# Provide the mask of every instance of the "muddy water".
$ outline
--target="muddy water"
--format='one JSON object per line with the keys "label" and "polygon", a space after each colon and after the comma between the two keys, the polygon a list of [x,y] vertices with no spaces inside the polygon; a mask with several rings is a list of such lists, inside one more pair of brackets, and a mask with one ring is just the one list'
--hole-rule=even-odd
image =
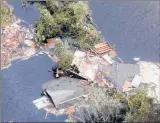
{"label": "muddy water", "polygon": [[90,7],[92,11],[93,17],[98,29],[102,32],[102,34],[108,42],[112,45],[116,45],[116,50],[118,54],[124,61],[125,62],[129,63],[133,63],[133,57],[140,57],[140,61],[141,60],[156,62],[160,61],[160,28],[160,1],[126,1],[120,2],[116,1],[112,2],[100,0],[93,0],[95,1],[90,1]]}

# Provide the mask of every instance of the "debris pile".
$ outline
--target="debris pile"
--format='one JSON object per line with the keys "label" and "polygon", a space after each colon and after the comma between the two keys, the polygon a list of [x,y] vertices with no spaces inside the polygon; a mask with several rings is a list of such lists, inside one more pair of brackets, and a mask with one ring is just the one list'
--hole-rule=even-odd
{"label": "debris pile", "polygon": [[158,103],[160,103],[160,68],[159,63],[155,63],[149,62],[141,61],[136,64],[139,66],[139,74],[134,76],[135,77],[131,77],[130,80],[126,80],[122,88],[124,93],[130,93],[130,92],[133,88],[144,87],[142,86],[147,87],[148,91],[148,96],[152,98]]}
{"label": "debris pile", "polygon": [[40,47],[43,51],[44,52],[47,54],[54,52],[55,46],[55,42],[58,40],[55,38],[51,38],[53,39],[49,39],[48,38],[47,43],[41,45]]}
{"label": "debris pile", "polygon": [[[43,96],[48,97],[51,103],[46,102],[47,106],[45,104],[40,108],[47,111],[46,116],[49,112],[55,115],[66,114],[72,114],[75,109],[75,105],[79,104],[79,102],[84,102],[88,100],[91,92],[90,91],[92,87],[99,87],[104,89],[107,88],[114,88],[117,90],[127,94],[132,92],[132,89],[138,88],[144,84],[142,83],[155,83],[151,86],[156,88],[156,94],[159,94],[157,98],[158,100],[160,95],[159,75],[158,70],[159,70],[158,66],[151,65],[154,72],[150,72],[155,75],[149,75],[149,65],[147,67],[145,63],[141,62],[137,64],[128,64],[118,63],[114,58],[118,56],[115,51],[106,43],[101,43],[96,45],[95,44],[95,48],[88,51],[76,50],[74,54],[70,69],[64,70],[64,74],[60,77],[49,82],[47,82],[42,86],[43,92]],[[50,39],[46,45],[42,46],[42,49],[50,55],[54,57],[54,41],[58,39]],[[34,104],[38,106],[37,107],[39,110],[38,104]],[[153,76],[156,78],[153,79]],[[42,97],[41,101],[44,98]]]}
{"label": "debris pile", "polygon": [[17,25],[16,27],[13,26],[5,28],[5,31],[4,29],[1,35],[1,47],[2,51],[1,58],[2,58],[1,62],[2,68],[8,64],[9,64],[13,57],[14,58],[20,56],[18,55],[23,55],[23,51],[18,47],[22,42],[25,36],[25,33],[24,32],[20,30],[20,26]]}
{"label": "debris pile", "polygon": [[10,64],[12,60],[18,59],[24,57],[29,57],[36,53],[36,45],[33,39],[28,39],[26,35],[28,35],[30,33],[28,28],[24,27],[21,24],[20,26],[21,21],[19,18],[17,21],[10,26],[8,26],[2,30],[1,35],[1,66],[3,68]]}
{"label": "debris pile", "polygon": [[72,113],[74,111],[74,107],[73,105],[78,102],[80,102],[84,95],[86,95],[86,94],[83,88],[79,86],[78,85],[78,84],[80,80],[78,79],[71,78],[67,77],[61,77],[61,78],[49,81],[43,84],[42,87],[43,92],[42,93],[43,96],[40,98],[33,101],[33,102],[38,109],[43,109],[50,113],[54,114],[55,115],[60,115],[65,113],[68,114]]}
{"label": "debris pile", "polygon": [[[63,113],[69,114],[73,112],[74,110],[74,105],[78,102],[79,102],[83,100],[87,100],[89,91],[91,86],[93,86],[96,84],[101,87],[114,87],[114,85],[109,81],[105,78],[106,76],[102,74],[102,73],[99,66],[104,66],[108,67],[116,62],[110,57],[109,53],[113,52],[113,49],[106,43],[104,43],[99,45],[95,45],[95,50],[85,51],[76,50],[74,54],[73,60],[71,65],[72,67],[71,68],[64,71],[65,74],[63,76],[46,83],[42,85],[43,94],[42,95],[46,97],[50,100],[51,103],[48,102],[46,98],[41,98],[34,101],[33,102],[36,106],[39,109],[43,109],[50,113],[58,115],[61,114],[65,114]],[[58,39],[50,39],[47,44],[41,46],[42,50],[45,52],[49,55],[54,56],[54,42]],[[98,48],[102,48],[100,47],[104,47],[103,52]],[[107,74],[110,74],[110,71],[106,71]],[[46,104],[41,103],[42,101]],[[44,99],[47,101],[43,101]]]}
{"label": "debris pile", "polygon": [[146,84],[150,85],[149,86],[149,94],[148,92],[149,96],[150,96],[156,99],[157,99],[157,100],[160,104],[160,65],[159,63],[155,63],[149,62],[141,61],[138,63],[140,67],[140,74],[142,77],[142,79],[141,83]]}
{"label": "debris pile", "polygon": [[[74,53],[74,57],[72,62],[72,66],[73,65],[77,66],[79,71],[80,71],[79,75],[85,77],[83,78],[87,78],[88,81],[92,81],[96,83],[100,84],[100,86],[103,86],[108,85],[105,79],[105,76],[101,73],[100,66],[102,66],[107,67],[111,65],[115,62],[109,54],[110,53],[115,51],[110,47],[108,43],[104,42],[106,43],[102,43],[95,45],[95,49],[92,50],[87,52],[83,51],[77,51]],[[115,54],[114,54],[115,56],[117,55]]]}

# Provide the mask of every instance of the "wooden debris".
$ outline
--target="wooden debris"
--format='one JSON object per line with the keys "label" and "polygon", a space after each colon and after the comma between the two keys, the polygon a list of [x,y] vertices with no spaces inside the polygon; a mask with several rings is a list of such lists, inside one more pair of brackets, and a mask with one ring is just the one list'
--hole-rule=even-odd
{"label": "wooden debris", "polygon": [[127,91],[131,90],[131,86],[132,88],[131,83],[132,82],[126,81],[123,86],[123,88],[122,86],[123,92],[127,92]]}
{"label": "wooden debris", "polygon": [[100,43],[95,45],[95,50],[98,54],[102,54],[113,50],[112,47],[111,48],[107,42],[103,42],[105,43]]}
{"label": "wooden debris", "polygon": [[70,115],[71,114],[74,112],[74,108],[76,107],[72,106],[68,108],[66,112],[66,114]]}

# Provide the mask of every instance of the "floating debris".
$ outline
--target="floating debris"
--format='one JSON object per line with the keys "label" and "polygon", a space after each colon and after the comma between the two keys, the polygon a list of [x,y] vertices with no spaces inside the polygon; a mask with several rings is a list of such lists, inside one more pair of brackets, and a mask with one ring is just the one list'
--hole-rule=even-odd
{"label": "floating debris", "polygon": [[134,59],[133,57],[134,61],[139,61],[141,59],[139,57],[135,57]]}
{"label": "floating debris", "polygon": [[50,98],[48,98],[44,96],[45,97],[42,97],[33,101],[34,105],[39,109],[41,109],[49,105],[53,105],[52,104],[49,99]]}

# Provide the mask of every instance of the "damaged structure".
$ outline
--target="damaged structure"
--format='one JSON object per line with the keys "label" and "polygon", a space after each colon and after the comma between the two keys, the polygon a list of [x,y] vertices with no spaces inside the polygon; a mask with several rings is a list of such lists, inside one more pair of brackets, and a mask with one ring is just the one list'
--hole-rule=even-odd
{"label": "damaged structure", "polygon": [[[110,52],[113,52],[113,50],[109,45],[109,44],[105,42],[106,43],[102,43],[95,45],[95,49],[87,52],[83,51],[77,51],[74,53],[74,57],[72,62],[72,66],[73,65],[77,66],[79,71],[80,71],[79,74],[80,76],[84,76],[83,77],[88,79],[88,81],[95,81],[97,77],[97,73],[101,71],[99,71],[99,67],[100,65],[107,66],[108,66],[114,63],[114,61],[109,55]],[[115,56],[117,55],[115,54],[114,54]]]}
{"label": "damaged structure", "polygon": [[[47,82],[42,85],[43,95],[41,98],[34,101],[33,102],[39,110],[40,109],[44,109],[54,114],[56,113],[51,111],[55,110],[59,111],[67,108],[74,105],[76,102],[80,102],[81,98],[88,94],[88,91],[85,91],[84,86],[79,86],[79,83],[81,83],[80,85],[85,83],[85,84],[89,82],[94,83],[100,83],[100,85],[105,86],[109,86],[113,87],[113,86],[110,82],[110,85],[108,81],[107,83],[105,78],[101,73],[98,67],[102,65],[107,67],[108,66],[114,63],[114,59],[113,61],[111,57],[110,59],[109,53],[117,55],[113,53],[113,49],[106,43],[102,43],[98,45],[95,45],[95,49],[90,51],[82,51],[78,50],[74,52],[73,60],[71,66],[73,66],[69,69],[65,70],[65,74],[64,76]],[[48,42],[46,45],[42,46],[42,49],[45,49],[46,52],[51,53],[51,48],[53,52],[54,50],[54,46],[53,44],[56,39],[48,40]],[[52,44],[52,47],[48,46]],[[84,83],[79,81],[85,81]],[[102,49],[102,50],[99,49],[103,48]],[[48,97],[46,98],[43,97]],[[46,102],[44,103],[41,102]]]}
{"label": "damaged structure", "polygon": [[140,76],[142,76],[142,78],[141,83],[144,84],[148,84],[148,96],[149,96],[157,100],[157,101],[160,105],[160,63],[156,63],[150,62],[141,61],[139,62],[138,63],[140,70]]}
{"label": "damaged structure", "polygon": [[[33,101],[33,102],[36,106],[39,109],[43,109],[51,113],[56,114],[56,112],[60,113],[60,114],[65,112],[66,109],[74,105],[75,103],[80,101],[82,97],[86,94],[84,91],[84,89],[79,86],[78,85],[78,84],[80,80],[78,79],[67,77],[60,77],[62,78],[52,80],[47,82],[42,85],[42,91],[43,89],[42,95],[43,95],[42,97],[38,99]],[[63,109],[63,112],[59,112],[62,111]]]}
{"label": "damaged structure", "polygon": [[[1,62],[2,68],[3,68],[10,64],[13,60],[22,58],[29,57],[35,54],[37,49],[36,46],[35,41],[31,38],[33,38],[33,35],[32,32],[29,32],[29,28],[25,27],[19,23],[21,23],[21,21],[19,18],[17,21],[9,26],[5,27],[1,32]],[[27,35],[32,35],[32,36],[27,37],[29,36]]]}
{"label": "damaged structure", "polygon": [[79,87],[78,86],[79,79],[72,78],[66,77],[61,77],[61,78],[53,80],[50,81],[45,83],[42,85],[42,89],[45,95],[49,95],[50,98],[54,104],[56,109],[66,108],[66,107],[74,105],[72,104],[77,101],[79,97],[83,96],[84,94],[83,88]]}
{"label": "damaged structure", "polygon": [[[133,88],[137,88],[143,84],[141,83],[154,83],[154,87],[156,87],[156,92],[157,98],[159,101],[160,89],[158,78],[159,73],[157,73],[158,70],[154,70],[157,72],[154,75],[155,79],[150,80],[146,77],[148,69],[141,66],[144,66],[147,64],[140,62],[137,64],[125,64],[117,62],[115,59],[117,55],[113,48],[109,46],[106,42],[95,45],[94,49],[88,51],[76,50],[74,53],[72,62],[70,68],[64,71],[65,74],[61,77],[47,82],[42,85],[43,95],[44,96],[39,99],[32,102],[37,106],[38,109],[43,109],[53,114],[63,114],[67,112],[72,112],[75,104],[83,100],[83,98],[88,96],[89,92],[90,85],[97,86],[107,88],[115,88],[119,91],[127,94],[130,93]],[[42,48],[46,47],[48,53],[52,52],[54,57],[54,48],[53,44],[56,39],[51,39],[46,46],[42,47]],[[83,84],[86,86],[79,86],[79,83]],[[89,86],[84,84],[89,83]],[[52,44],[52,47],[48,46]],[[157,66],[156,69],[160,69]],[[153,90],[151,94],[149,95],[153,94]]]}
{"label": "damaged structure", "polygon": [[110,74],[106,75],[107,80],[113,83],[119,91],[123,91],[123,88],[125,88],[127,84],[124,86],[124,85],[126,81],[131,82],[135,75],[139,75],[139,66],[135,64],[123,64],[115,63],[117,64],[113,64],[112,66],[107,67],[103,67],[103,66],[100,68],[103,73],[106,74],[106,71],[109,71],[107,70],[111,71]]}

